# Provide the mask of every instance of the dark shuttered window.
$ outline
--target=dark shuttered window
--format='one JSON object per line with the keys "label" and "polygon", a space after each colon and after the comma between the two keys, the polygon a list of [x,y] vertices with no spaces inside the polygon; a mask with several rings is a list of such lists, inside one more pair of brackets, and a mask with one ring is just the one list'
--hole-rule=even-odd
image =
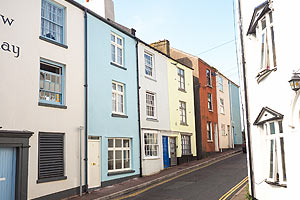
{"label": "dark shuttered window", "polygon": [[40,132],[39,135],[39,150],[38,179],[38,183],[65,179],[67,178],[64,174],[64,134],[62,133],[48,133]]}

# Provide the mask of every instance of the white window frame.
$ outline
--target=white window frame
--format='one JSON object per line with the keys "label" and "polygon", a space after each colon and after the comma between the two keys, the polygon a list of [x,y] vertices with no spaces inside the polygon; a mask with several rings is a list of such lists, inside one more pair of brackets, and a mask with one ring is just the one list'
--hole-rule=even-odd
{"label": "white window frame", "polygon": [[[156,94],[152,92],[146,91],[146,114],[147,118],[149,118],[156,119],[157,117],[156,112],[157,114],[156,109]],[[153,115],[149,115],[148,110],[148,109],[152,108],[153,110]],[[153,97],[153,101],[151,105],[151,102],[149,102],[149,98],[147,97]]]}
{"label": "white window frame", "polygon": [[[275,120],[273,121],[269,121],[263,124],[263,127],[266,138],[267,152],[267,161],[268,165],[267,170],[267,181],[279,184],[285,185],[287,184],[286,173],[286,160],[284,144],[282,147],[281,140],[284,142],[285,138],[285,135],[282,129],[282,124],[281,127],[281,133],[279,123],[283,124],[282,123],[282,120]],[[274,125],[274,131],[271,130],[271,126],[272,122]],[[279,180],[277,180],[277,173],[279,176]],[[282,149],[284,154],[283,156],[282,151]],[[285,174],[285,179],[284,176],[284,172]],[[271,133],[274,132],[274,134]]]}
{"label": "white window frame", "polygon": [[[152,78],[153,80],[155,77],[155,70],[154,55],[150,53],[145,51],[144,54],[144,60],[145,72],[145,76],[148,77]],[[148,64],[146,57],[146,55],[150,57],[150,61]],[[147,67],[150,71],[150,74],[147,74]]]}
{"label": "white window frame", "polygon": [[[112,113],[116,114],[125,115],[125,84],[120,83],[115,81],[112,81],[112,86],[113,86],[114,83],[116,85],[116,89],[115,89],[112,87]],[[122,98],[123,102],[121,102],[122,106],[122,108],[123,112],[122,113],[119,109],[119,106],[118,106],[120,102],[119,101],[118,95],[122,96]],[[120,86],[124,89],[121,91],[118,90],[118,86]],[[114,100],[115,102],[115,106],[116,106],[114,111]]]}
{"label": "white window frame", "polygon": [[[111,62],[117,65],[122,66],[124,65],[124,52],[123,48],[124,44],[124,41],[122,37],[112,32],[111,33],[111,40],[110,38],[111,44]],[[118,47],[121,51],[121,55],[118,54]],[[118,56],[122,56],[121,57],[120,63],[118,60]],[[118,38],[121,42],[121,44],[118,43]],[[114,40],[112,39],[114,36]],[[114,56],[113,54],[114,51]]]}
{"label": "white window frame", "polygon": [[[109,141],[108,144],[108,148],[107,152],[109,155],[109,151],[113,151],[113,169],[109,170],[108,168],[108,172],[115,172],[119,171],[130,170],[131,168],[131,164],[132,160],[131,155],[131,138],[108,138],[108,142],[109,140],[113,140],[113,147],[109,147]],[[122,168],[120,169],[116,169],[116,151],[121,151]],[[129,167],[127,168],[124,167],[124,160],[128,160],[129,164]],[[116,147],[116,140],[121,140],[121,147]],[[128,158],[126,159],[124,159],[124,151],[129,151]],[[125,147],[124,144],[124,140],[128,140],[129,142],[129,143],[128,147]],[[106,158],[108,159],[108,163],[107,168],[109,164],[109,156]]]}
{"label": "white window frame", "polygon": [[189,135],[181,135],[181,139],[182,151],[182,155],[190,155],[192,154],[191,149],[191,136]]}
{"label": "white window frame", "polygon": [[220,112],[221,114],[225,114],[224,100],[223,98],[220,98]]}
{"label": "white window frame", "polygon": [[[260,47],[260,71],[269,70],[273,69],[277,67],[276,54],[276,48],[274,36],[274,28],[273,23],[270,19],[272,18],[273,21],[273,15],[271,18],[270,15],[272,15],[272,11],[271,11],[267,13],[266,12],[265,16],[260,19],[258,24],[259,24],[257,33],[259,37]],[[263,23],[265,20],[265,28],[263,28]]]}
{"label": "white window frame", "polygon": [[207,93],[208,101],[208,109],[209,111],[213,111],[213,106],[212,97],[212,93]]}
{"label": "white window frame", "polygon": [[219,91],[222,91],[223,93],[223,79],[220,75],[219,77]]}
{"label": "white window frame", "polygon": [[179,85],[178,89],[181,90],[185,90],[185,74],[183,69],[179,68],[177,68],[177,72]]}
{"label": "white window frame", "polygon": [[[145,132],[144,135],[144,157],[147,158],[159,158],[159,146],[158,137],[158,133],[149,132]],[[156,151],[156,156],[155,154]],[[149,137],[146,137],[147,136]]]}
{"label": "white window frame", "polygon": [[[206,80],[207,84],[207,85],[211,87],[212,85],[211,72],[211,70],[210,69],[206,69],[206,78],[207,82]],[[208,75],[209,73],[209,77]]]}
{"label": "white window frame", "polygon": [[213,140],[212,130],[213,126],[212,128],[212,122],[211,121],[207,121],[207,141],[212,142]]}
{"label": "white window frame", "polygon": [[186,102],[182,101],[179,101],[179,105],[180,117],[180,124],[183,125],[187,125],[187,121],[186,110],[187,109],[186,106]]}

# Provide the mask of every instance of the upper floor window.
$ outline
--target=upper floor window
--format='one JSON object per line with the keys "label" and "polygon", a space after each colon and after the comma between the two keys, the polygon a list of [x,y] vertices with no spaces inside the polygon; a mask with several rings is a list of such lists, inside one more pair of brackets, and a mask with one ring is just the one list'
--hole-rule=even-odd
{"label": "upper floor window", "polygon": [[224,104],[224,99],[220,98],[220,113],[223,114],[225,113]]}
{"label": "upper floor window", "polygon": [[185,79],[184,70],[180,68],[176,68],[178,69],[178,74],[179,82],[178,80],[179,84],[179,89],[184,90],[185,90]]}
{"label": "upper floor window", "polygon": [[124,96],[124,84],[113,81],[112,84],[112,112],[118,114],[125,114]]}
{"label": "upper floor window", "polygon": [[145,74],[150,77],[153,77],[154,75],[154,69],[153,56],[150,54],[145,52],[144,54],[145,68]]}
{"label": "upper floor window", "polygon": [[213,110],[212,98],[212,94],[210,93],[208,93],[208,110],[211,111]]}
{"label": "upper floor window", "polygon": [[271,11],[265,15],[259,22],[260,26],[259,27],[259,31],[261,46],[261,55],[260,68],[261,70],[265,70],[265,69],[269,70],[277,66],[276,57],[276,53],[274,36],[274,32],[273,21],[272,13]]}
{"label": "upper floor window", "polygon": [[208,86],[212,86],[211,77],[211,71],[208,69],[206,69],[206,73],[207,83]]}
{"label": "upper floor window", "polygon": [[185,125],[187,124],[186,113],[186,102],[180,101],[179,100],[180,105],[179,110],[180,108],[180,124]]}
{"label": "upper floor window", "polygon": [[121,66],[123,66],[123,38],[113,33],[111,33],[111,56],[112,62]]}
{"label": "upper floor window", "polygon": [[64,23],[65,19],[64,12],[65,8],[55,3],[51,0],[42,0],[41,13],[41,36],[48,39],[52,40],[61,44],[64,44],[64,34],[65,30]]}
{"label": "upper floor window", "polygon": [[225,124],[221,124],[221,132],[223,136],[226,136],[225,128]]}
{"label": "upper floor window", "polygon": [[40,82],[39,97],[39,101],[43,103],[47,103],[54,104],[62,105],[64,104],[63,99],[64,101],[64,65],[49,61],[42,59],[40,62]]}
{"label": "upper floor window", "polygon": [[156,109],[155,94],[148,92],[146,92],[146,113],[147,117],[151,118],[155,118],[156,116]]}
{"label": "upper floor window", "polygon": [[219,90],[222,91],[223,91],[223,78],[221,77],[219,77]]}

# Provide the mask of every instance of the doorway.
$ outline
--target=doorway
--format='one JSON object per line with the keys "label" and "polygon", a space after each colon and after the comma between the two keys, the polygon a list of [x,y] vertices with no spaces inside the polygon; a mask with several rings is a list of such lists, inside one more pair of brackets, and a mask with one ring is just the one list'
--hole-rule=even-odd
{"label": "doorway", "polygon": [[176,137],[170,137],[170,146],[171,162],[171,166],[176,166],[177,164],[176,147],[177,149],[176,141]]}
{"label": "doorway", "polygon": [[169,158],[169,154],[168,141],[168,137],[166,136],[162,136],[163,142],[163,162],[164,168],[168,168],[170,165]]}
{"label": "doorway", "polygon": [[89,188],[97,188],[101,186],[101,171],[100,158],[101,152],[100,137],[98,136],[89,136],[88,139],[88,159],[89,163],[88,172],[88,184]]}

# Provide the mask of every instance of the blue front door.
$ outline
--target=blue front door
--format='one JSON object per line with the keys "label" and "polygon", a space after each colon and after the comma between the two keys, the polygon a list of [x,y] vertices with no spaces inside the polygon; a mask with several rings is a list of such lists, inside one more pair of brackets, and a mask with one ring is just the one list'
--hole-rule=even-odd
{"label": "blue front door", "polygon": [[164,136],[162,137],[163,141],[163,158],[164,168],[168,168],[169,166],[169,154],[168,141],[168,137],[166,136]]}
{"label": "blue front door", "polygon": [[15,184],[16,164],[16,148],[0,148],[0,199],[3,200],[14,200],[15,198]]}

